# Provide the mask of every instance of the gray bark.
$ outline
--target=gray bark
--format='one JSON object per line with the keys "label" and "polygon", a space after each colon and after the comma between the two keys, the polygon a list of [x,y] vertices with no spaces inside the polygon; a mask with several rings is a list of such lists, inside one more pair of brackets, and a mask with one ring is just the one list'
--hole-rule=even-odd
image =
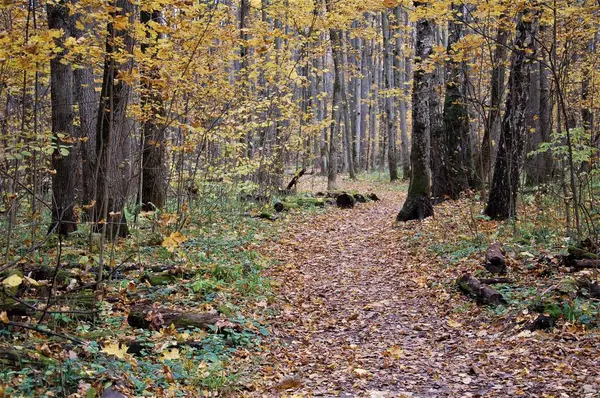
{"label": "gray bark", "polygon": [[[431,180],[430,159],[431,109],[430,98],[433,93],[434,77],[432,73],[425,70],[425,64],[432,53],[435,37],[435,25],[432,20],[422,19],[416,22],[416,36],[415,57],[418,61],[415,66],[413,81],[413,115],[411,161],[411,177],[407,199],[397,217],[398,222],[425,218],[433,215],[433,208],[430,200]],[[426,7],[425,4],[415,1],[415,7]]]}

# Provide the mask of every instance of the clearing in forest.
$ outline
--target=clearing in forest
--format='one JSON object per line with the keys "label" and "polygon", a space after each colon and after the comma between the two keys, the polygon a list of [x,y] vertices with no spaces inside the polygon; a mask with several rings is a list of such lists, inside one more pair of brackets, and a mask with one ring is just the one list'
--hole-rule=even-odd
{"label": "clearing in forest", "polygon": [[[351,210],[333,208],[320,215],[299,214],[283,226],[278,239],[266,245],[265,250],[280,261],[269,273],[277,287],[277,314],[272,320],[272,335],[258,380],[247,394],[262,396],[285,396],[458,397],[462,396],[591,397],[600,393],[599,342],[596,332],[558,314],[556,327],[546,331],[531,331],[526,328],[537,315],[525,305],[535,297],[553,295],[542,289],[555,283],[551,276],[538,285],[530,286],[524,261],[517,255],[510,259],[509,277],[515,280],[513,286],[498,286],[510,303],[498,308],[478,306],[456,288],[454,281],[463,272],[482,272],[479,251],[467,249],[472,243],[467,224],[488,238],[497,225],[472,215],[479,210],[473,201],[446,202],[436,207],[436,217],[420,222],[395,224],[394,217],[404,198],[403,186],[363,182],[345,185],[344,189],[375,190],[383,201],[362,204]],[[435,248],[453,244],[466,248],[448,255]]]}

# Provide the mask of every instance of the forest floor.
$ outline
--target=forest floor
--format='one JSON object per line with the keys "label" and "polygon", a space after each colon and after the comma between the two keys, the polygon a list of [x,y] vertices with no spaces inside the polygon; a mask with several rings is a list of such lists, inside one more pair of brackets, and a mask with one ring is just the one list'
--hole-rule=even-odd
{"label": "forest floor", "polygon": [[[472,245],[470,233],[475,228],[479,237],[492,238],[497,227],[496,223],[474,217],[481,209],[473,208],[472,201],[446,202],[436,207],[436,217],[425,221],[398,224],[393,220],[405,196],[406,185],[364,181],[357,183],[345,182],[342,188],[377,193],[383,200],[359,205],[351,210],[332,208],[321,214],[298,214],[282,224],[279,238],[266,243],[262,251],[279,261],[267,274],[276,285],[275,314],[270,321],[272,334],[259,375],[243,395],[255,396],[466,397],[518,396],[535,397],[591,397],[600,395],[600,342],[597,331],[564,316],[551,331],[529,331],[523,327],[537,316],[525,305],[534,297],[541,297],[558,288],[560,277],[541,278],[531,274],[533,255],[528,252],[512,255],[508,277],[517,279],[517,286],[503,290],[511,305],[498,309],[478,306],[455,288],[454,280],[463,272],[480,273],[482,253],[476,250],[455,250],[464,241]],[[437,246],[454,243],[453,250],[436,250]],[[525,286],[532,277],[536,280],[532,286]],[[315,191],[323,187],[313,185],[308,188]]]}

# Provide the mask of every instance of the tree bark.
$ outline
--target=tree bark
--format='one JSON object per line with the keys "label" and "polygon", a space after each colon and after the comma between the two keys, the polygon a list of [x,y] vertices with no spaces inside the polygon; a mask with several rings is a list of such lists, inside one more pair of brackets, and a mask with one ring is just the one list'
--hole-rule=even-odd
{"label": "tree bark", "polygon": [[508,33],[501,27],[499,27],[496,40],[497,44],[494,52],[491,82],[490,108],[488,113],[487,122],[485,125],[478,164],[480,168],[480,176],[481,184],[485,185],[489,182],[491,175],[491,165],[493,164],[494,152],[493,143],[498,141],[500,133],[500,127],[501,104],[504,90],[505,70],[505,62],[507,55]]}
{"label": "tree bark", "polygon": [[57,226],[57,232],[62,235],[66,235],[77,230],[77,219],[75,211],[75,191],[78,184],[78,169],[77,165],[79,141],[75,134],[74,121],[73,72],[70,65],[65,59],[66,52],[64,44],[66,38],[72,35],[68,6],[64,3],[47,4],[48,28],[62,31],[62,36],[56,40],[57,46],[63,49],[55,55],[50,62],[51,72],[52,131],[55,148],[52,154],[52,166],[55,171],[52,178],[52,222],[50,230]]}
{"label": "tree bark", "polygon": [[452,59],[454,54],[453,46],[463,38],[463,25],[457,21],[455,15],[461,12],[461,7],[454,4],[451,6],[453,17],[449,20],[448,31],[448,40],[447,51],[449,59],[446,63],[446,86],[443,113],[443,128],[436,133],[439,140],[438,159],[431,159],[434,165],[433,169],[433,197],[449,197],[453,199],[458,199],[461,192],[467,190],[470,185],[472,168],[471,139],[469,127],[469,117],[467,105],[465,100],[466,94],[465,86],[466,74],[466,66],[464,62],[458,62]]}
{"label": "tree bark", "polygon": [[[422,219],[433,215],[433,209],[430,199],[431,182],[430,157],[430,136],[431,132],[430,111],[430,98],[433,88],[433,74],[426,70],[426,63],[431,55],[435,38],[434,33],[435,26],[432,20],[421,19],[416,22],[416,40],[415,57],[418,62],[415,66],[413,81],[413,116],[411,162],[411,177],[407,199],[397,217],[397,221],[406,221],[416,219]],[[414,1],[415,7],[427,7],[425,3]]]}
{"label": "tree bark", "polygon": [[[124,149],[128,146],[129,125],[126,114],[131,88],[123,79],[117,79],[118,72],[130,73],[133,63],[129,57],[125,61],[116,59],[118,53],[122,51],[126,54],[131,54],[133,49],[133,40],[127,32],[116,29],[111,21],[107,28],[106,56],[105,60],[100,104],[98,113],[97,140],[96,148],[99,167],[96,195],[96,223],[104,220],[110,237],[126,237],[129,233],[124,210],[128,187],[128,175]],[[116,11],[112,13],[114,17],[120,16],[125,17],[132,21],[133,11],[133,4],[128,0],[116,0],[114,4]],[[122,40],[123,48],[117,48],[117,38]]]}
{"label": "tree bark", "polygon": [[[328,185],[327,189],[331,191],[337,189],[338,148],[340,124],[341,120],[342,94],[342,75],[341,71],[342,65],[342,55],[341,32],[336,29],[330,29],[330,38],[332,50],[334,66],[334,78],[332,112],[332,120],[330,128],[328,166]],[[330,12],[331,2],[332,1],[328,0],[327,3],[328,12]]]}
{"label": "tree bark", "polygon": [[410,98],[410,89],[408,83],[410,79],[411,65],[410,54],[406,54],[403,44],[401,23],[404,23],[406,27],[410,24],[407,13],[403,11],[401,6],[397,6],[394,11],[396,19],[396,51],[394,60],[395,66],[395,82],[396,88],[402,92],[398,104],[398,109],[400,125],[400,140],[402,173],[402,178],[405,180],[410,177],[410,141],[408,137],[408,126],[407,122],[408,104],[408,98]]}
{"label": "tree bark", "polygon": [[[96,84],[94,80],[94,75],[93,66],[88,63],[78,68],[74,69],[74,81],[75,99],[77,103],[79,112],[79,137],[85,138],[80,147],[80,152],[79,157],[81,164],[82,195],[81,202],[87,206],[91,206],[95,199],[97,164],[97,158],[96,147],[98,107],[99,97],[95,90]],[[86,36],[86,31],[77,28],[77,21],[83,24],[86,30],[91,30],[92,26],[83,22],[82,15],[77,14],[72,17],[71,23],[74,37],[78,40]],[[85,213],[90,221],[93,219],[93,208]]]}
{"label": "tree bark", "polygon": [[395,96],[393,92],[395,88],[394,69],[394,46],[392,42],[392,31],[389,19],[389,12],[386,8],[382,13],[383,48],[384,52],[384,73],[386,92],[385,100],[386,128],[386,133],[388,140],[387,151],[388,149],[388,164],[390,176],[390,180],[394,181],[398,179],[397,159],[396,148],[396,128],[397,130],[396,117]]}
{"label": "tree bark", "polygon": [[[142,129],[142,142],[143,148],[141,166],[142,164],[142,187],[141,196],[142,210],[149,211],[165,208],[167,185],[165,159],[166,155],[165,126],[160,122],[165,119],[165,111],[161,94],[153,85],[153,81],[161,79],[156,66],[150,65],[143,68],[142,85],[142,96],[141,101],[143,110],[150,113],[145,115]],[[152,21],[160,24],[160,11],[156,10],[150,11],[142,10],[140,14],[141,23],[147,25]],[[148,42],[141,46],[142,52],[146,53],[152,44]],[[149,34],[146,40],[153,41]]]}
{"label": "tree bark", "polygon": [[520,171],[523,163],[524,141],[526,132],[525,115],[528,99],[532,64],[527,57],[535,55],[535,44],[534,39],[536,32],[535,16],[525,9],[518,17],[516,37],[514,41],[509,81],[510,89],[507,99],[499,146],[488,204],[484,213],[493,219],[506,219],[516,216],[517,194],[519,183]]}

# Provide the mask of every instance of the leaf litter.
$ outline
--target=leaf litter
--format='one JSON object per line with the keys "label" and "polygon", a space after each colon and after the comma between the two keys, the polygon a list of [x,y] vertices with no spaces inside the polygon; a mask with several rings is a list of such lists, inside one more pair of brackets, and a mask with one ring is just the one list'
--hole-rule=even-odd
{"label": "leaf litter", "polygon": [[[464,239],[461,215],[470,204],[449,201],[436,207],[436,217],[422,222],[394,223],[394,216],[405,198],[401,186],[370,182],[349,183],[345,188],[377,192],[383,201],[363,204],[352,210],[330,209],[319,215],[299,214],[283,225],[278,239],[266,242],[262,251],[278,260],[279,264],[267,272],[277,290],[275,313],[271,319],[272,335],[266,346],[259,377],[247,386],[244,396],[484,397],[591,397],[600,395],[599,342],[597,332],[565,322],[551,332],[524,332],[516,327],[522,320],[511,315],[498,315],[486,307],[477,306],[455,288],[453,282],[463,271],[473,271],[478,264],[475,255],[466,255],[451,267],[444,257],[430,250],[430,246],[441,242]],[[480,219],[479,228],[491,234],[496,225]]]}

